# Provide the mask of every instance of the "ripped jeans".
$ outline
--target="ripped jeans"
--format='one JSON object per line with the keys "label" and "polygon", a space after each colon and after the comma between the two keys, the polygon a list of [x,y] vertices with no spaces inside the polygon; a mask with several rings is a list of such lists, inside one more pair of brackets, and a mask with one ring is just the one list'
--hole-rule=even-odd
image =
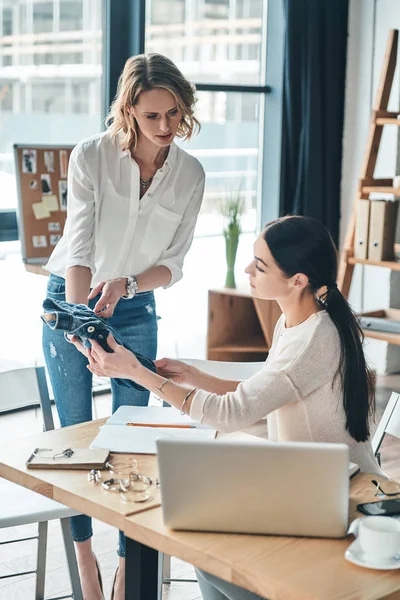
{"label": "ripped jeans", "polygon": [[[45,324],[43,330],[43,349],[60,421],[62,427],[92,420],[92,375],[86,367],[87,359],[70,343],[66,341],[62,330],[53,330]],[[135,349],[141,354],[154,360],[156,356],[157,346],[157,321],[154,296],[153,292],[143,292],[128,300],[120,300],[116,306],[113,316],[106,321],[117,331],[122,341]],[[123,405],[147,406],[150,392],[137,390],[116,384],[111,379],[112,399],[112,411]],[[75,541],[85,541],[93,535],[90,516],[81,515],[71,518],[72,535]],[[48,281],[46,298],[65,301],[65,279],[51,274]],[[125,556],[125,539],[120,531],[118,555]],[[99,296],[89,302],[90,308],[94,308]]]}

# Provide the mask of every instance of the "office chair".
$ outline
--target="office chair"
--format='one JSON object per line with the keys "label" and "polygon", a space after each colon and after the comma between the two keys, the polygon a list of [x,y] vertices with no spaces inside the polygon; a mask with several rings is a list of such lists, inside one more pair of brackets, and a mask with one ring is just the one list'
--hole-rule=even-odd
{"label": "office chair", "polygon": [[381,457],[380,448],[386,433],[388,433],[400,439],[400,393],[392,392],[391,396],[374,435],[371,442],[373,451],[378,461],[379,465],[381,464]]}

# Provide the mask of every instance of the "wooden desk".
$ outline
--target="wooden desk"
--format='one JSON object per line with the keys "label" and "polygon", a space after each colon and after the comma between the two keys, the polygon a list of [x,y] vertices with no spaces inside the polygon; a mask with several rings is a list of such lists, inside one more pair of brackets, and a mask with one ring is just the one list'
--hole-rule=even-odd
{"label": "wooden desk", "polygon": [[[163,524],[158,490],[153,490],[153,499],[145,504],[123,503],[118,496],[88,483],[86,471],[27,470],[25,462],[35,446],[51,448],[73,446],[86,447],[90,444],[103,420],[93,422],[23,438],[0,448],[0,476],[47,496],[123,530],[127,537],[126,600],[153,600],[157,599],[158,551],[177,556],[217,576],[248,589],[271,600],[373,600],[383,598],[393,600],[400,598],[400,571],[380,571],[363,569],[345,561],[343,553],[353,538],[337,540],[170,531]],[[350,520],[357,516],[356,504],[374,499],[370,475],[360,474],[351,481]],[[156,457],[137,455],[140,471],[152,477],[157,477]]]}

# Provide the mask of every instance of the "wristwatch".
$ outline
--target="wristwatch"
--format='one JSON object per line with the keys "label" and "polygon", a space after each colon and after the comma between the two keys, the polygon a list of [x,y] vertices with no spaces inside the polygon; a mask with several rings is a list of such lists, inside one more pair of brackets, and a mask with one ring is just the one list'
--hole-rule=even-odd
{"label": "wristwatch", "polygon": [[121,297],[124,299],[132,299],[138,291],[138,285],[137,278],[134,276],[126,276],[127,281],[126,286],[126,294]]}

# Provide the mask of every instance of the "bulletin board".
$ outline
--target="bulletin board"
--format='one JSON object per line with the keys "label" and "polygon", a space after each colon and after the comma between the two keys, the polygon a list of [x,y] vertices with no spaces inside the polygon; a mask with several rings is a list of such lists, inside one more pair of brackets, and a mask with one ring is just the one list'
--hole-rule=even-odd
{"label": "bulletin board", "polygon": [[67,177],[69,157],[74,146],[70,145],[57,146],[51,145],[26,145],[14,144],[14,151],[17,179],[18,203],[18,225],[21,244],[22,258],[24,262],[34,264],[45,264],[63,233],[66,218],[67,202]]}

